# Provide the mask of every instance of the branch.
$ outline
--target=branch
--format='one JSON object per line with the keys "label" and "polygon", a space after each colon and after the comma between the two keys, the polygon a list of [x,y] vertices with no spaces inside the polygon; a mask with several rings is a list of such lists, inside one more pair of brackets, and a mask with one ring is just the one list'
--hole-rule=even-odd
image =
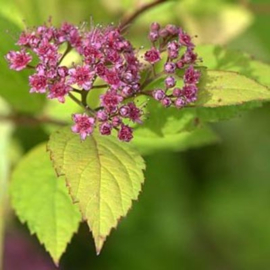
{"label": "branch", "polygon": [[104,85],[95,85],[91,88],[93,89],[98,88],[105,88],[109,86],[106,84],[102,84]]}
{"label": "branch", "polygon": [[158,5],[167,1],[168,0],[157,0],[148,4],[143,5],[142,7],[129,16],[125,18],[123,18],[122,22],[119,27],[120,31],[122,31],[128,26],[139,16],[146,11]]}
{"label": "branch", "polygon": [[37,117],[26,115],[0,115],[0,121],[10,121],[17,125],[22,126],[34,126],[42,124],[49,124],[61,126],[64,126],[68,124],[67,122],[55,119],[50,118],[45,116],[41,117]]}
{"label": "branch", "polygon": [[239,4],[249,9],[256,14],[266,15],[270,14],[270,4],[266,3],[252,3],[248,0],[238,0]]}
{"label": "branch", "polygon": [[81,93],[81,95],[82,101],[81,101],[72,94],[69,92],[68,94],[71,99],[80,106],[86,111],[93,116],[95,116],[95,111],[90,108],[87,104],[86,99],[87,95],[87,91],[86,94],[86,96],[84,92]]}
{"label": "branch", "polygon": [[266,15],[270,14],[270,4],[264,3],[251,3],[248,5],[248,9],[249,7],[253,13],[254,12],[256,14]]}
{"label": "branch", "polygon": [[67,47],[63,55],[62,54],[60,61],[59,59],[59,64],[62,62],[65,57],[72,49],[71,45],[68,43],[67,42]]}

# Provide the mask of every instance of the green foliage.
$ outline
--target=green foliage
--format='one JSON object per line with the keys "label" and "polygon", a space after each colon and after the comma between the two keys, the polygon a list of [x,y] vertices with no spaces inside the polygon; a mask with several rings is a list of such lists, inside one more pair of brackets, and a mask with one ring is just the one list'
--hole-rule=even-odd
{"label": "green foliage", "polygon": [[112,228],[115,228],[120,218],[126,215],[131,206],[133,200],[137,199],[144,179],[143,174],[145,167],[144,161],[137,152],[128,144],[119,141],[115,138],[111,136],[107,137],[96,133],[82,142],[78,136],[72,133],[69,127],[53,133],[51,137],[48,146],[56,170],[59,175],[65,175],[66,179],[73,201],[78,203],[80,209],[92,232],[95,242],[97,253],[99,253],[104,243]]}
{"label": "green foliage", "polygon": [[[268,75],[266,75],[270,73],[270,66],[253,59],[252,57],[247,54],[238,51],[225,49],[220,46],[214,45],[199,45],[196,50],[197,52],[203,60],[203,64],[210,69],[219,70],[229,71],[233,71],[245,76],[269,88],[270,86],[270,80]],[[258,100],[250,102],[243,104],[230,106],[211,108],[197,108],[197,113],[198,118],[202,121],[208,121],[212,122],[221,120],[228,119],[238,116],[244,111],[246,111],[262,105],[262,102]],[[251,89],[256,91],[257,88]],[[267,91],[270,91],[268,88]]]}
{"label": "green foliage", "polygon": [[[151,99],[146,106],[146,115],[149,115],[149,119],[146,119],[143,125],[136,127],[134,143],[144,155],[163,149],[178,151],[187,149],[190,147],[198,146],[212,142],[216,142],[217,138],[214,133],[203,127],[205,122],[211,122],[231,118],[237,115],[241,112],[261,105],[263,101],[270,101],[270,90],[259,82],[266,83],[268,79],[264,79],[260,74],[264,75],[270,70],[269,66],[256,61],[252,61],[253,75],[250,77],[251,71],[247,68],[241,72],[245,75],[230,71],[227,71],[231,69],[237,71],[242,67],[242,62],[247,56],[241,56],[238,61],[233,52],[222,51],[222,55],[230,54],[220,59],[222,64],[218,64],[217,60],[209,50],[213,50],[219,47],[211,46],[202,46],[199,50],[203,51],[203,47],[207,52],[203,57],[206,63],[211,68],[217,68],[227,70],[225,71],[211,70],[202,70],[202,77],[199,86],[198,99],[193,108],[185,108],[181,110],[174,108],[169,108],[165,109],[159,104]],[[158,79],[151,84],[151,89],[158,88],[164,84],[164,79]],[[253,78],[257,77],[258,82],[245,76]],[[235,64],[228,64],[235,60]]]}
{"label": "green foliage", "polygon": [[217,45],[212,45],[200,45],[195,48],[199,56],[203,59],[203,63],[207,68],[216,70],[233,71],[237,72],[258,82],[270,88],[270,79],[269,75],[270,71],[270,66],[266,64],[256,60],[249,55],[240,51],[227,49]]}
{"label": "green foliage", "polygon": [[224,71],[213,71],[209,70],[203,74],[199,86],[198,99],[194,106],[203,107],[219,107],[235,105],[240,105],[251,102],[261,102],[270,100],[270,92],[268,88],[258,83],[253,80],[241,75],[234,72]]}
{"label": "green foliage", "polygon": [[56,264],[57,264],[67,245],[70,241],[72,236],[77,230],[81,219],[81,215],[76,205],[73,205],[70,197],[67,191],[63,177],[57,178],[51,164],[48,153],[46,153],[46,148],[45,144],[41,144],[33,149],[26,155],[21,160],[14,171],[12,177],[10,190],[12,205],[16,212],[21,222],[26,222],[32,234],[36,234],[40,242],[44,244],[46,249],[50,254]]}
{"label": "green foliage", "polygon": [[145,155],[153,154],[158,151],[183,151],[188,149],[210,144],[220,141],[218,137],[210,128],[204,127],[200,127],[202,128],[197,128],[191,131],[183,131],[178,133],[170,134],[165,134],[161,136],[150,131],[152,130],[144,129],[139,129],[135,131],[134,138],[133,142],[141,153]]}
{"label": "green foliage", "polygon": [[[148,130],[157,135],[161,137],[165,135],[171,134],[175,134],[180,132],[192,129],[196,123],[195,124],[196,112],[192,109],[179,110],[173,107],[165,108],[159,103],[155,100],[152,99],[148,101],[146,108],[146,118],[143,124],[137,127],[138,130]],[[158,87],[157,85],[154,87]]]}

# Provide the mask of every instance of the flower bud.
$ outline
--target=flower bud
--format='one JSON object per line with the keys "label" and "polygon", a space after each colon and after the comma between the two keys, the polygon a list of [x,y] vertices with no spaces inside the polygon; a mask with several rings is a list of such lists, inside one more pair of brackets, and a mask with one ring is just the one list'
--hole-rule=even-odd
{"label": "flower bud", "polygon": [[165,79],[165,84],[167,88],[171,88],[175,86],[176,83],[174,77],[170,76]]}
{"label": "flower bud", "polygon": [[148,36],[149,40],[152,42],[157,41],[159,37],[159,33],[156,31],[151,31]]}
{"label": "flower bud", "polygon": [[153,91],[153,94],[152,94],[154,98],[154,99],[159,101],[165,98],[165,96],[166,96],[164,91],[160,89]]}
{"label": "flower bud", "polygon": [[134,92],[134,90],[129,86],[125,86],[122,90],[122,94],[124,97],[128,97],[132,95]]}
{"label": "flower bud", "polygon": [[182,92],[180,88],[174,88],[173,92],[173,96],[176,97],[182,96],[181,95]]}
{"label": "flower bud", "polygon": [[128,117],[129,117],[130,110],[129,106],[122,106],[119,111],[120,115],[125,118]]}
{"label": "flower bud", "polygon": [[169,107],[171,104],[172,103],[170,98],[166,97],[161,101],[161,102],[164,107]]}
{"label": "flower bud", "polygon": [[108,116],[106,112],[102,110],[99,110],[96,114],[96,116],[98,120],[104,122],[102,121],[107,121],[108,120]]}
{"label": "flower bud", "polygon": [[185,101],[181,98],[177,98],[179,99],[176,99],[174,103],[176,108],[181,108],[185,105]]}
{"label": "flower bud", "polygon": [[118,127],[122,122],[120,118],[116,116],[112,118],[112,123],[113,127]]}
{"label": "flower bud", "polygon": [[160,24],[156,22],[153,22],[150,27],[151,31],[158,31],[160,28]]}
{"label": "flower bud", "polygon": [[176,64],[176,65],[178,69],[182,69],[185,65],[186,64],[182,61],[184,60],[179,60]]}
{"label": "flower bud", "polygon": [[178,29],[175,25],[169,24],[164,28],[168,31],[169,34],[174,36],[175,35],[178,33]]}
{"label": "flower bud", "polygon": [[166,29],[163,29],[159,30],[159,36],[163,38],[164,38],[168,37],[169,33]]}
{"label": "flower bud", "polygon": [[174,73],[176,69],[176,67],[175,63],[171,62],[167,62],[164,66],[164,68],[165,72],[170,73]]}

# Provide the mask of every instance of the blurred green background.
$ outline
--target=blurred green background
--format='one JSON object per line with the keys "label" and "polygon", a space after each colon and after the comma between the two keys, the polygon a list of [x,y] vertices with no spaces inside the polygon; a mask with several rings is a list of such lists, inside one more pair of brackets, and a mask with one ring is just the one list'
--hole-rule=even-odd
{"label": "blurred green background", "polygon": [[[238,118],[212,125],[221,138],[221,143],[179,153],[164,152],[145,157],[147,164],[146,179],[142,193],[130,212],[120,223],[117,229],[113,231],[100,255],[96,257],[92,237],[84,223],[73,239],[61,261],[59,268],[65,270],[127,270],[170,269],[185,270],[202,269],[217,270],[265,270],[270,269],[270,160],[270,104],[247,113]],[[241,0],[179,0],[167,2],[142,15],[131,27],[128,35],[135,44],[140,45],[148,44],[146,38],[149,24],[154,21],[181,25],[193,35],[198,35],[197,43],[214,43],[249,53],[255,58],[270,63],[270,0],[249,1]],[[29,99],[26,73],[15,82],[4,61],[3,56],[17,37],[24,24],[31,25],[40,25],[51,15],[54,23],[58,24],[64,20],[76,23],[93,20],[97,23],[108,23],[112,21],[118,24],[121,18],[148,1],[138,0],[108,1],[80,0],[46,0],[0,0],[1,33],[0,88],[0,96],[10,99],[13,109],[25,114],[38,113],[48,110],[52,105],[46,105],[42,99],[34,98],[32,105],[25,107],[24,100]],[[4,217],[2,212],[0,217],[6,221],[4,260],[4,270],[40,270],[55,269],[49,256],[39,244],[35,236],[30,236],[26,226],[19,223],[10,209]],[[52,127],[34,124],[20,125],[10,127],[1,120],[0,157],[1,180],[5,177],[23,154],[41,141],[47,140]],[[4,114],[11,109],[1,100],[0,111]],[[7,140],[9,132],[12,132],[12,138]],[[21,86],[24,90],[18,97]]]}

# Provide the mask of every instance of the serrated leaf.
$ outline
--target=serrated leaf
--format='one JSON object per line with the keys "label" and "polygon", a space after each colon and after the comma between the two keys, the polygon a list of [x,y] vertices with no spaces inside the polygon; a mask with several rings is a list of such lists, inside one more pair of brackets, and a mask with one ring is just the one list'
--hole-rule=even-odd
{"label": "serrated leaf", "polygon": [[219,140],[218,136],[210,129],[206,127],[198,128],[194,130],[190,131],[183,131],[179,133],[173,134],[167,134],[163,136],[158,136],[147,129],[143,130],[136,130],[134,133],[134,138],[132,142],[137,147],[141,154],[146,155],[152,154],[161,151],[183,151],[188,149],[210,144],[218,142]]}
{"label": "serrated leaf", "polygon": [[[216,45],[212,45],[200,45],[195,48],[197,52],[203,60],[204,65],[211,69],[227,71],[233,71],[237,72],[262,84],[269,87],[270,85],[270,77],[267,75],[270,74],[270,66],[253,59],[249,55],[242,52],[226,49]],[[241,105],[226,106],[222,107],[210,108],[197,108],[197,113],[200,120],[204,121],[211,122],[228,119],[238,116],[243,112],[261,106],[262,102],[257,101],[253,102],[249,102]]]}
{"label": "serrated leaf", "polygon": [[270,92],[268,88],[260,84],[255,81],[244,76],[234,72],[224,71],[218,71],[208,70],[202,77],[199,86],[198,99],[194,106],[201,107],[218,107],[234,105],[240,105],[251,102],[261,102],[270,100]]}
{"label": "serrated leaf", "polygon": [[203,64],[210,69],[228,71],[234,71],[246,76],[258,82],[263,85],[270,87],[270,66],[255,59],[249,55],[240,51],[226,49],[220,46],[216,45],[209,45],[200,45],[196,47],[196,51],[203,60]]}
{"label": "serrated leaf", "polygon": [[12,175],[10,191],[12,205],[16,212],[21,222],[26,222],[32,234],[36,234],[39,240],[45,247],[52,257],[55,263],[57,264],[67,245],[70,241],[72,236],[77,230],[81,219],[81,215],[76,205],[73,205],[70,197],[63,177],[57,178],[50,161],[49,155],[46,151],[46,144],[41,144],[33,149],[25,156],[24,156],[15,169]]}
{"label": "serrated leaf", "polygon": [[97,253],[99,253],[104,243],[112,228],[115,228],[120,218],[126,215],[132,204],[132,200],[137,200],[144,179],[143,174],[145,167],[144,161],[138,153],[132,148],[130,144],[121,142],[112,136],[105,136],[95,133],[82,142],[77,134],[72,133],[69,126],[56,132],[51,137],[48,146],[56,170],[58,174],[65,175],[67,183],[74,201],[78,202],[80,209],[92,232],[95,242]]}

